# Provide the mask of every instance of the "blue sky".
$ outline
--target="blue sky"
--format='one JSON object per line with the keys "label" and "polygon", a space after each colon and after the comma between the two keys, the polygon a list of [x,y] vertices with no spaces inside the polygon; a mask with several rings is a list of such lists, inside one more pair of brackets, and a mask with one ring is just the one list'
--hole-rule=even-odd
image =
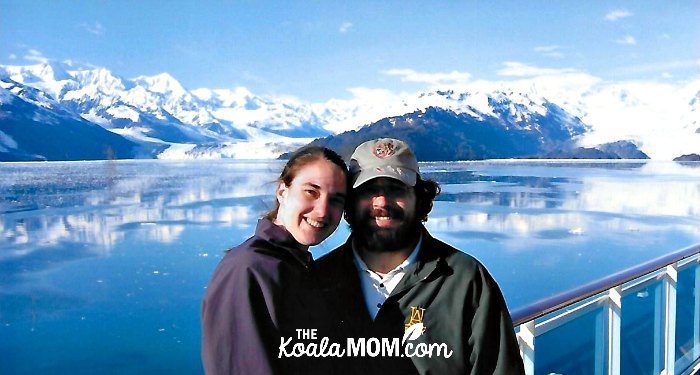
{"label": "blue sky", "polygon": [[78,1],[0,0],[0,65],[27,65],[48,59],[104,67],[125,78],[168,72],[189,89],[246,87],[255,94],[291,95],[310,102],[350,97],[349,88],[387,89],[395,92],[419,90],[440,82],[461,82],[479,80],[507,80],[542,71],[581,72],[609,81],[639,80],[680,82],[698,78],[700,71],[700,2],[696,0],[590,1],[443,1],[432,4],[422,1]]}

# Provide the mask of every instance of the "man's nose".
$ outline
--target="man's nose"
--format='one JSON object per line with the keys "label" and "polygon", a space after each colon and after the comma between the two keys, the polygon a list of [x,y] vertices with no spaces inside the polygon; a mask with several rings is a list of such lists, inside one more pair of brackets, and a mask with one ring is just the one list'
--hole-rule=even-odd
{"label": "man's nose", "polygon": [[387,204],[387,198],[383,191],[379,191],[373,195],[372,202],[373,207],[385,207]]}

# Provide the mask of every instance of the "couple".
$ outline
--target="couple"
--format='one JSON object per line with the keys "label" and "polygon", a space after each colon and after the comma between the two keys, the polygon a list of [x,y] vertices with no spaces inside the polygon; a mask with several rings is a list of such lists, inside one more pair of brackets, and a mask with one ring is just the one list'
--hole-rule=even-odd
{"label": "couple", "polygon": [[[510,317],[499,287],[484,267],[475,259],[432,237],[423,226],[439,188],[436,182],[421,179],[416,158],[405,142],[386,138],[365,142],[357,147],[351,158],[349,171],[340,156],[328,149],[315,147],[302,149],[292,156],[282,171],[276,192],[276,208],[259,221],[255,235],[226,254],[214,273],[206,292],[202,308],[203,347],[202,358],[206,374],[304,374],[308,373],[389,374],[524,374],[523,366]],[[400,355],[396,346],[375,356],[348,351],[341,357],[287,356],[295,343],[320,343],[321,337],[329,337],[345,350],[347,341],[361,342],[369,353],[371,342],[396,343],[403,339]],[[344,211],[352,232],[346,243],[314,262],[307,247],[320,243],[334,231]],[[443,349],[428,356],[426,349],[433,343]],[[284,353],[279,347],[289,339],[291,343]],[[403,351],[407,346],[417,349],[413,352]]]}

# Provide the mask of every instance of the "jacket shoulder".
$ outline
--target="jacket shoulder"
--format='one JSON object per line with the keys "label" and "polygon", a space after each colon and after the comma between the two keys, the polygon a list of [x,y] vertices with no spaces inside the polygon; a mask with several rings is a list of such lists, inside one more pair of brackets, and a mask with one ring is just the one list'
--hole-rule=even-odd
{"label": "jacket shoulder", "polygon": [[288,262],[285,258],[285,252],[277,249],[271,244],[254,236],[239,245],[227,250],[224,256],[218,265],[215,274],[221,273],[228,274],[254,274],[272,276],[279,273],[281,265]]}
{"label": "jacket shoulder", "polygon": [[345,249],[346,245],[344,244],[332,250],[315,261],[319,265],[327,266],[338,263],[343,259],[347,250]]}
{"label": "jacket shoulder", "polygon": [[355,267],[351,247],[348,243],[346,243],[329,252],[315,261],[316,267],[316,273],[322,283],[334,283],[345,277],[348,272],[355,272]]}
{"label": "jacket shoulder", "polygon": [[483,264],[473,256],[458,249],[442,241],[431,236],[426,242],[425,247],[429,253],[433,253],[446,261],[449,266],[460,269],[470,269],[475,270],[484,268]]}

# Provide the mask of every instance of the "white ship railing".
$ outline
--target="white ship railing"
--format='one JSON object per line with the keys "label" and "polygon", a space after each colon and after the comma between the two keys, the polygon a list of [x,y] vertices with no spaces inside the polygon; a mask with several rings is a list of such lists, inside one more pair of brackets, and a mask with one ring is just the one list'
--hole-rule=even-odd
{"label": "white ship railing", "polygon": [[[661,287],[654,299],[654,316],[648,316],[654,322],[654,350],[659,353],[648,373],[666,375],[684,375],[697,373],[700,368],[700,244],[696,244],[555,296],[541,300],[514,311],[512,315],[527,375],[535,375],[535,358],[547,358],[558,354],[537,352],[537,342],[539,337],[596,310],[601,317],[597,322],[590,350],[594,358],[594,374],[621,375],[621,346],[626,345],[638,345],[634,342],[622,343],[621,329],[625,310],[622,301],[626,296],[637,295],[644,296],[648,287]],[[677,303],[676,296],[679,272],[692,273],[692,283],[683,287],[693,289],[692,328],[694,332],[688,333],[692,338],[691,348],[684,346],[682,358],[677,358],[676,328],[677,320]]]}

